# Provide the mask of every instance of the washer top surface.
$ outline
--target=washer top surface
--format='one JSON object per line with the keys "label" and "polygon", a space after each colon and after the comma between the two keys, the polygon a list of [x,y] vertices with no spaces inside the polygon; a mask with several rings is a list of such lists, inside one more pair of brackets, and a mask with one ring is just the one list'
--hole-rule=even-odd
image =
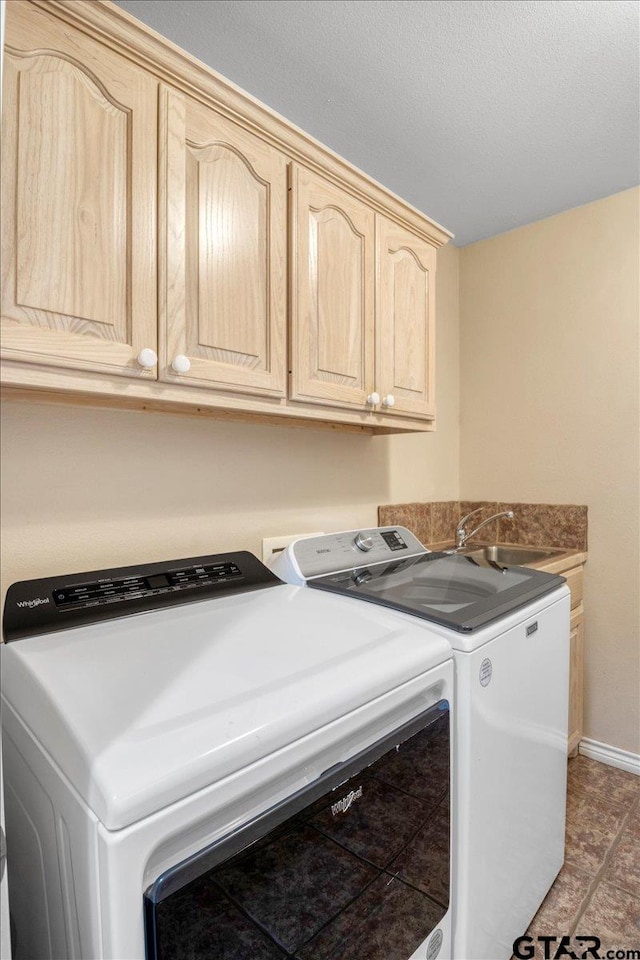
{"label": "washer top surface", "polygon": [[468,649],[469,645],[458,641],[457,634],[477,634],[475,647],[485,641],[484,628],[490,626],[495,633],[497,623],[559,589],[565,581],[562,577],[522,566],[484,566],[469,556],[458,555],[453,552],[435,553],[423,547],[411,532],[402,527],[387,527],[330,534],[294,541],[274,565],[274,570],[287,581],[307,583],[314,588],[364,600],[404,612],[445,628],[450,632],[452,647]]}
{"label": "washer top surface", "polygon": [[446,640],[431,633],[424,624],[388,610],[277,582],[267,589],[228,595],[23,639],[1,646],[3,696],[107,829],[119,829],[241,769],[450,659],[452,650]]}

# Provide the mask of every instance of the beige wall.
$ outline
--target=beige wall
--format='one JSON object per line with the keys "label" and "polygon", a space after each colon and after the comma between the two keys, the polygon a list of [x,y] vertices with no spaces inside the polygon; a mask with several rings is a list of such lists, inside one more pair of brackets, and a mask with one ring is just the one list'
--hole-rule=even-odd
{"label": "beige wall", "polygon": [[260,425],[223,423],[211,419],[7,401],[3,406],[2,455],[3,485],[2,592],[14,580],[63,572],[245,548],[260,554],[262,536],[375,525],[378,504],[409,499],[447,499],[458,496],[458,249],[449,246],[440,251],[438,266],[437,404],[441,412],[437,433],[394,437],[362,437],[355,434]]}
{"label": "beige wall", "polygon": [[462,498],[588,504],[589,513],[589,552],[585,588],[586,632],[586,736],[620,748],[640,753],[639,487],[639,258],[638,215],[639,192],[636,188],[464,248],[460,264],[461,410],[461,458],[460,489]]}

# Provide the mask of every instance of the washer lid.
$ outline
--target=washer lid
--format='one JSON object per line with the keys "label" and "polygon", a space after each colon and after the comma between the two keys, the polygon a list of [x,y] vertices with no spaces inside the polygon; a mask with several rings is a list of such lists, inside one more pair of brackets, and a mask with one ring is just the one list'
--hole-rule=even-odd
{"label": "washer lid", "polygon": [[385,609],[285,584],[257,592],[219,598],[1,645],[3,695],[103,824],[112,831],[126,826],[262,758],[451,658],[449,643],[429,632],[426,624]]}
{"label": "washer lid", "polygon": [[[309,580],[309,587],[354,597],[405,612],[462,633],[469,633],[497,620],[558,589],[566,581],[561,576],[519,566],[492,569],[482,566],[471,556],[426,552],[420,556],[355,568]],[[451,644],[457,647],[457,641],[452,636]]]}

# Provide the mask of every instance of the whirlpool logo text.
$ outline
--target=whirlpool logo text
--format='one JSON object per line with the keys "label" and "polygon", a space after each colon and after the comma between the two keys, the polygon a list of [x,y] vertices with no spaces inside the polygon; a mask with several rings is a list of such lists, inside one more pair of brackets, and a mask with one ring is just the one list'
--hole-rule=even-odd
{"label": "whirlpool logo text", "polygon": [[331,810],[333,817],[340,813],[346,813],[355,800],[359,799],[363,794],[363,789],[360,785],[356,790],[352,790],[344,797],[335,803],[331,805]]}
{"label": "whirlpool logo text", "polygon": [[32,608],[45,604],[50,603],[49,598],[36,598],[23,601],[18,601],[16,605],[21,608],[27,607]]}

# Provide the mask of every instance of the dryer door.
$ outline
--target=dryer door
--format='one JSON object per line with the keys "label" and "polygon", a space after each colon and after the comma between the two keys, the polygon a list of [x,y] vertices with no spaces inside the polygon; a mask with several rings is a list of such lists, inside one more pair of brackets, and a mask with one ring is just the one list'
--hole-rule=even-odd
{"label": "dryer door", "polygon": [[331,769],[310,786],[235,833],[167,871],[144,893],[147,960],[276,960],[287,957],[302,960],[359,956],[374,960],[409,960],[448,913],[450,874],[450,716],[448,701],[442,701],[347,763]]}

